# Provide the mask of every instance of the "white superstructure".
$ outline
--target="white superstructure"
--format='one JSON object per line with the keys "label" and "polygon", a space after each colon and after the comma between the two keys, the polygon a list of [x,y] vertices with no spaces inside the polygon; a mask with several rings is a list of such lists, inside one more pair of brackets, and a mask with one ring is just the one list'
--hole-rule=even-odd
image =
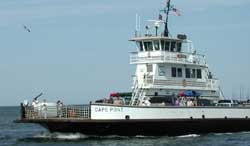
{"label": "white superstructure", "polygon": [[[221,95],[219,84],[219,80],[213,77],[213,76],[209,69],[205,55],[198,54],[198,53],[194,47],[192,41],[188,40],[186,34],[179,34],[175,37],[170,36],[167,27],[168,15],[166,21],[150,20],[150,22],[154,22],[152,26],[146,25],[146,34],[142,35],[137,30],[135,37],[130,40],[135,42],[137,47],[136,52],[131,53],[130,58],[130,63],[136,65],[136,69],[134,78],[132,99],[130,105],[143,105],[153,98],[168,98],[169,101],[176,97],[180,94],[187,91],[196,93],[198,98],[201,100],[207,100],[207,102],[215,102],[223,98]],[[165,24],[164,33],[158,35],[158,30],[159,32],[161,24]],[[149,33],[153,30],[155,34]]]}

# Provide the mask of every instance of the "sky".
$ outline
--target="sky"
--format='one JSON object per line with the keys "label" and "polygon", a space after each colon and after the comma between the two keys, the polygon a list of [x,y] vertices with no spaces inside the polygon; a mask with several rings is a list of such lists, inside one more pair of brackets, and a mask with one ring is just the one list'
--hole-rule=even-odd
{"label": "sky", "polygon": [[[142,26],[147,24],[145,22],[150,19],[157,19],[159,10],[164,6],[166,0],[155,0],[149,1],[135,0],[107,0],[103,1],[91,0],[34,0],[0,0],[0,69],[0,106],[6,106],[17,105],[25,99],[31,100],[35,96],[43,92],[41,99],[45,98],[49,101],[55,102],[59,99],[68,104],[81,104],[108,96],[110,92],[125,92],[131,90],[132,81],[132,77],[134,73],[135,66],[129,64],[129,53],[135,51],[135,45],[127,40],[134,36],[135,22],[135,15],[140,14]],[[250,89],[250,10],[250,0],[239,0],[235,1],[221,0],[191,0],[187,1],[173,0],[174,6],[180,9],[182,16],[178,17],[171,16],[170,21],[170,30],[171,34],[183,33],[187,34],[189,39],[193,41],[195,47],[199,53],[206,54],[211,71],[220,79],[222,89],[227,98],[239,98],[241,89],[243,99],[247,97],[247,93]],[[23,27],[25,24],[32,32],[27,32]]]}

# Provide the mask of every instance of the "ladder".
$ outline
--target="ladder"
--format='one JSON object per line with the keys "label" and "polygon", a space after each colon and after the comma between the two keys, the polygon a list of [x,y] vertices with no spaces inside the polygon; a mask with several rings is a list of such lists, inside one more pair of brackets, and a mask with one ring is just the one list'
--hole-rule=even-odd
{"label": "ladder", "polygon": [[141,104],[144,99],[144,92],[143,88],[139,88],[140,92],[139,90],[139,96],[137,98],[135,105],[141,105]]}
{"label": "ladder", "polygon": [[140,86],[142,87],[139,87],[138,82],[138,80],[136,80],[134,84],[134,87],[132,93],[132,97],[130,103],[130,105],[136,106],[140,104],[140,103],[144,97],[144,94],[143,96],[144,92],[143,93],[144,89],[143,91],[143,85]]}

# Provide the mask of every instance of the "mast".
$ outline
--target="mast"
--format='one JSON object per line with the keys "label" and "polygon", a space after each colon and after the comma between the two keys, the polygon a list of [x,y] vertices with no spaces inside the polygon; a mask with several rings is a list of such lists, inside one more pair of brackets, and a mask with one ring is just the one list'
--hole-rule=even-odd
{"label": "mast", "polygon": [[250,91],[249,93],[250,87],[249,85],[247,93],[247,100],[249,100],[250,96],[249,98],[250,95]]}
{"label": "mast", "polygon": [[167,0],[167,5],[164,11],[165,11],[166,15],[166,19],[164,32],[164,36],[167,37],[169,36],[168,23],[170,8],[171,0]]}

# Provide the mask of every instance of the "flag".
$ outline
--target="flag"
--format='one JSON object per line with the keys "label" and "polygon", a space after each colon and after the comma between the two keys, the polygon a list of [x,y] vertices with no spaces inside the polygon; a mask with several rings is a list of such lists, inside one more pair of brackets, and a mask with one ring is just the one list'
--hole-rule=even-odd
{"label": "flag", "polygon": [[161,14],[159,14],[159,20],[163,20],[163,18]]}
{"label": "flag", "polygon": [[175,16],[181,16],[180,10],[176,9],[177,8],[173,8],[172,10]]}

